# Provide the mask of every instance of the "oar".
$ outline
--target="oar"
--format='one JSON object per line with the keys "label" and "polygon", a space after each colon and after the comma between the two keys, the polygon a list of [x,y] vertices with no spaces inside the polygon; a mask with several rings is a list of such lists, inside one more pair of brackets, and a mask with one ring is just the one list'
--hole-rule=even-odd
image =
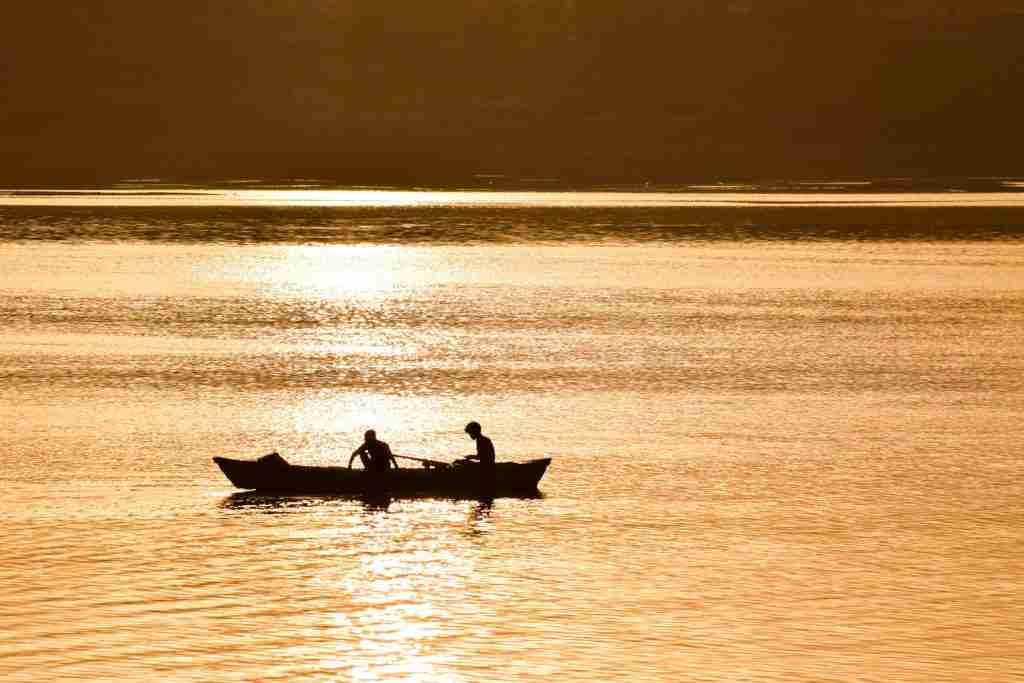
{"label": "oar", "polygon": [[398,458],[415,461],[439,467],[447,467],[451,466],[451,463],[441,461],[433,460],[410,456],[400,455],[394,455],[395,458]]}

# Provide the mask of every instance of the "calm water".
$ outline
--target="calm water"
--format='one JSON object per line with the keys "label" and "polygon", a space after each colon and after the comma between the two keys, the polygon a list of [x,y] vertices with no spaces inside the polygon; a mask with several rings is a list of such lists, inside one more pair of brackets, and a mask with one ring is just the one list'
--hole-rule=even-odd
{"label": "calm water", "polygon": [[[0,193],[0,678],[6,682],[69,680],[110,681],[1015,681],[1024,674],[1024,195],[1011,193],[901,195],[864,193],[512,195],[288,192]],[[398,452],[447,459],[473,450],[460,428],[479,419],[504,459],[553,456],[539,499],[366,501],[344,498],[264,498],[235,493],[210,460],[215,455],[254,457],[275,449],[295,463],[343,463],[370,425]]]}

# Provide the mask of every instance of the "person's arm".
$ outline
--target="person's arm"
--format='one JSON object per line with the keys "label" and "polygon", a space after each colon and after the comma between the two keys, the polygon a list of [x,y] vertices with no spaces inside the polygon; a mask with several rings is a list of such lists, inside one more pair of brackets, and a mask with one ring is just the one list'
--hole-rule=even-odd
{"label": "person's arm", "polygon": [[391,450],[389,445],[385,444],[387,455],[393,468],[398,469],[399,466]]}
{"label": "person's arm", "polygon": [[353,462],[356,457],[362,454],[365,449],[365,444],[358,446],[353,452],[348,463],[348,468],[352,469],[351,468]]}

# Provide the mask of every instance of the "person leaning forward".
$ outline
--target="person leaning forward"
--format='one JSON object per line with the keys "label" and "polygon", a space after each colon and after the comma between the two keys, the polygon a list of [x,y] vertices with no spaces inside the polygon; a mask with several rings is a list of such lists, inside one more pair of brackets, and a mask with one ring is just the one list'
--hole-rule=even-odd
{"label": "person leaning forward", "polygon": [[493,444],[489,438],[482,434],[482,428],[478,422],[472,421],[466,425],[465,431],[476,443],[476,455],[465,456],[464,460],[469,461],[477,461],[487,475],[493,477],[495,470],[495,452]]}
{"label": "person leaning forward", "polygon": [[358,456],[361,460],[365,470],[376,473],[385,473],[393,466],[398,469],[398,465],[387,443],[377,439],[375,431],[371,429],[366,431],[364,435],[364,443],[354,450],[347,465],[351,468],[353,460]]}

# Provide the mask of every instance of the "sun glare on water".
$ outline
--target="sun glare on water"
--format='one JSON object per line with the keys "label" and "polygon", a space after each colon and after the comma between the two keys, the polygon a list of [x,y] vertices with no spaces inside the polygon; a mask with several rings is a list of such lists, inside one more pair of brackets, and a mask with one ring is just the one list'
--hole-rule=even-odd
{"label": "sun glare on water", "polygon": [[226,189],[161,187],[72,190],[60,189],[0,189],[0,206],[153,206],[377,208],[399,207],[420,208],[443,207],[635,207],[798,206],[1024,206],[1024,193],[1013,191],[1021,187],[1021,183],[1009,181],[1000,185],[1000,191],[929,190],[925,191],[888,192],[846,183],[841,185],[859,188],[854,192],[835,191],[831,184],[818,184],[816,191],[797,191],[723,185],[697,185],[659,191],[631,189],[574,191],[486,190],[332,189],[297,188],[285,189]]}

